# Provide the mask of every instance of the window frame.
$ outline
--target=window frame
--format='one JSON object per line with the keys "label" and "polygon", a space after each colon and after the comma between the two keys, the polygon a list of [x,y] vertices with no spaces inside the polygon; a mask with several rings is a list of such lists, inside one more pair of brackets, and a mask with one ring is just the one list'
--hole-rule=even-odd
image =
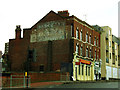
{"label": "window frame", "polygon": [[80,51],[80,56],[84,55],[83,54],[82,51],[83,53],[83,48],[81,44]]}
{"label": "window frame", "polygon": [[96,37],[94,37],[95,41],[94,39],[94,44],[96,47]]}
{"label": "window frame", "polygon": [[79,39],[79,30],[80,29],[76,28],[76,39]]}
{"label": "window frame", "polygon": [[86,46],[86,57],[88,57],[88,48]]}
{"label": "window frame", "polygon": [[82,33],[83,35],[82,30],[81,28],[80,35],[80,40],[84,39],[81,37],[83,36]]}
{"label": "window frame", "polygon": [[82,64],[82,75],[84,75],[84,64]]}
{"label": "window frame", "polygon": [[86,64],[86,77],[88,74],[87,70],[88,66]]}
{"label": "window frame", "polygon": [[79,54],[79,46],[80,45],[76,44],[76,54]]}
{"label": "window frame", "polygon": [[88,76],[90,76],[90,65],[88,68]]}
{"label": "window frame", "polygon": [[82,65],[79,65],[79,76],[81,73],[80,74],[81,66]]}
{"label": "window frame", "polygon": [[91,34],[89,37],[89,43],[91,43]]}

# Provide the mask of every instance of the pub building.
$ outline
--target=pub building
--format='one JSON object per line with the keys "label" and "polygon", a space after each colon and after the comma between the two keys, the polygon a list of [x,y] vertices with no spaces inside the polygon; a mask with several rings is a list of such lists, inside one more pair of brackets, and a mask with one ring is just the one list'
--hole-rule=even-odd
{"label": "pub building", "polygon": [[95,31],[93,27],[84,21],[81,20],[75,16],[74,15],[70,16],[68,11],[67,10],[65,11],[58,11],[58,13],[51,11],[40,20],[31,27],[29,28],[23,29],[23,39],[21,36],[21,30],[20,25],[16,26],[15,32],[15,39],[10,39],[9,42],[9,59],[11,63],[10,70],[11,72],[15,72],[19,71],[23,72],[26,71],[26,65],[28,57],[29,59],[29,63],[30,63],[28,68],[30,73],[31,72],[40,72],[38,73],[54,72],[54,73],[58,72],[60,73],[65,72],[69,73],[69,74],[71,80],[73,76],[73,80],[94,80],[94,62],[99,61],[100,59],[100,34],[96,31]]}

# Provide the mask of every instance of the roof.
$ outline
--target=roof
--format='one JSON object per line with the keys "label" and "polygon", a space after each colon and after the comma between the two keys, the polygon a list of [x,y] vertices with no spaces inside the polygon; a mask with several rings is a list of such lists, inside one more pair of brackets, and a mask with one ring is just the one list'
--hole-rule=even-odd
{"label": "roof", "polygon": [[31,27],[31,29],[42,20],[49,14],[52,13],[56,14],[57,15],[63,19],[74,18],[81,22],[82,23],[88,26],[90,26],[88,27],[95,29],[93,27],[84,21],[81,20],[75,16],[74,15],[65,17],[60,15],[57,13],[51,10],[51,11],[47,14],[40,20],[34,25]]}
{"label": "roof", "polygon": [[95,31],[102,32],[103,32],[103,30],[100,26],[96,25],[92,25],[92,27],[93,27]]}
{"label": "roof", "polygon": [[60,15],[51,10],[51,11],[47,14],[35,24],[31,27],[31,29],[41,21],[49,14],[52,13],[56,14],[57,15],[63,19],[66,17],[63,17]]}
{"label": "roof", "polygon": [[82,23],[88,26],[90,26],[88,27],[95,29],[93,27],[84,21],[83,21],[75,16],[73,15],[68,18],[74,18],[81,22]]}
{"label": "roof", "polygon": [[117,37],[113,35],[112,36],[112,41],[118,43],[120,46],[120,39]]}

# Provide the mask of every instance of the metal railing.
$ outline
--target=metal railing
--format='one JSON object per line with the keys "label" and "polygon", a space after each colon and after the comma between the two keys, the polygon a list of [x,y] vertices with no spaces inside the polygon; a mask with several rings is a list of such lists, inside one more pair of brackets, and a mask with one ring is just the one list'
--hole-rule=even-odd
{"label": "metal railing", "polygon": [[[29,88],[31,83],[31,79],[29,75],[29,78],[28,78],[23,75],[12,75],[8,78],[3,78],[2,81],[2,88],[27,88],[27,87]],[[27,85],[27,79],[28,81],[28,86]]]}
{"label": "metal railing", "polygon": [[60,75],[60,81],[70,81],[70,75]]}

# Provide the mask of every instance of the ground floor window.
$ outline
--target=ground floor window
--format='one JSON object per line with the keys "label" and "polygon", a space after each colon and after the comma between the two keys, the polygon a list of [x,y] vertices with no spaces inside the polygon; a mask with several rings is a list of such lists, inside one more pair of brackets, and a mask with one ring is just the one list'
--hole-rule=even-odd
{"label": "ground floor window", "polygon": [[44,65],[40,65],[40,71],[44,71]]}
{"label": "ground floor window", "polygon": [[79,67],[79,74],[80,76],[80,72],[81,68],[80,70],[80,64]]}
{"label": "ground floor window", "polygon": [[86,67],[86,76],[87,74],[87,65]]}
{"label": "ground floor window", "polygon": [[84,65],[82,65],[82,76],[84,72]]}
{"label": "ground floor window", "polygon": [[90,67],[88,67],[88,76],[90,76]]}

